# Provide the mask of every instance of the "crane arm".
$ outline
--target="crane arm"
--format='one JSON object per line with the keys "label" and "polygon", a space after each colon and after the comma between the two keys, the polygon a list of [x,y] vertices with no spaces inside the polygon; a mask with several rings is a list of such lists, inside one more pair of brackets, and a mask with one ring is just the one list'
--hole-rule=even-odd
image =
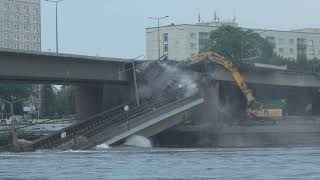
{"label": "crane arm", "polygon": [[247,101],[247,105],[250,106],[253,102],[257,101],[256,100],[251,91],[248,87],[241,75],[239,70],[233,65],[232,61],[225,58],[215,53],[209,52],[205,52],[197,55],[193,58],[191,63],[194,64],[195,64],[202,61],[209,60],[215,63],[217,63],[221,65],[229,71],[232,75],[236,83],[244,95]]}

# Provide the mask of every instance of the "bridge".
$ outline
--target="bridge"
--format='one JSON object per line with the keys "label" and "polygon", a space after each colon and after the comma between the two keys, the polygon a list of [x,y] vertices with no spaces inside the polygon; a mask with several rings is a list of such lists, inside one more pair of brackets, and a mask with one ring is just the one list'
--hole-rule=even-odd
{"label": "bridge", "polygon": [[[268,69],[256,68],[247,68],[245,69],[241,69],[241,75],[243,76],[247,83],[252,84],[264,85],[281,86],[299,87],[308,88],[320,88],[320,75],[313,73],[308,73],[289,71],[272,70]],[[233,82],[234,80],[232,76],[228,71],[221,67],[216,67],[214,73],[213,78],[220,81],[226,81]]]}
{"label": "bridge", "polygon": [[[140,108],[130,104],[130,110],[127,112],[123,112],[123,106],[101,113],[101,106],[103,86],[106,84],[128,86],[132,86],[132,60],[117,58],[108,58],[65,54],[25,52],[21,51],[0,50],[0,80],[5,82],[10,81],[40,83],[52,83],[71,84],[77,86],[76,97],[77,112],[80,114],[80,122],[34,143],[26,149],[62,148],[89,149],[102,142],[106,142],[109,144],[117,143],[134,134],[140,134],[147,137],[153,135],[182,121],[181,115],[194,107],[202,104],[201,108],[205,115],[204,119],[218,119],[219,99],[222,93],[237,94],[237,90],[233,92],[225,89],[232,89],[233,79],[229,72],[220,66],[216,66],[210,75],[217,82],[205,88],[203,97],[180,99],[171,99],[163,104],[155,104],[156,101],[143,104]],[[266,89],[270,88],[283,94],[287,92],[286,88],[298,89],[296,94],[289,94],[289,104],[300,105],[298,109],[302,109],[311,103],[316,111],[320,111],[320,97],[318,90],[320,83],[320,78],[316,74],[248,68],[245,68],[240,70],[248,84],[255,89]],[[233,104],[239,104],[240,109],[246,104],[242,102],[239,93],[238,98],[228,103]],[[158,81],[160,79],[152,79],[152,81],[159,86],[166,86],[162,82],[169,82],[169,78]],[[148,76],[153,78],[155,73],[152,69]],[[298,110],[289,107],[291,112],[298,112]],[[165,70],[162,74],[169,75]],[[137,63],[142,65],[144,60]],[[264,94],[277,94],[269,92]],[[173,75],[178,73],[172,71]]]}
{"label": "bridge", "polygon": [[14,50],[0,49],[0,81],[4,82],[43,83],[71,84],[76,86],[76,97],[77,111],[81,119],[84,119],[101,111],[102,104],[103,84],[127,86],[130,85],[130,72],[126,70],[131,60],[118,58],[111,58],[88,56],[64,54],[37,52],[18,51]]}
{"label": "bridge", "polygon": [[44,83],[73,84],[82,83],[86,84],[91,83],[95,84],[99,83],[128,84],[128,77],[126,71],[125,72],[126,66],[132,60],[117,58],[113,58],[90,56],[51,53],[45,52],[36,52],[20,51],[4,49],[0,49],[0,81],[14,81],[38,83]]}
{"label": "bridge", "polygon": [[[36,52],[18,51],[14,50],[0,49],[0,80],[5,82],[10,81],[40,83],[48,83],[71,84],[76,86],[76,103],[77,111],[81,119],[85,119],[97,113],[101,112],[102,103],[103,85],[115,85],[132,86],[132,68],[131,64],[132,60],[127,59],[77,55]],[[262,85],[285,86],[293,87],[316,88],[320,87],[320,77],[311,74],[292,72],[276,71],[256,69],[241,71],[247,83]],[[213,76],[216,80],[222,81],[233,82],[232,76],[223,67],[216,67]],[[138,64],[144,62],[139,60]]]}
{"label": "bridge", "polygon": [[[190,97],[179,99],[171,97],[172,98],[160,98],[149,101],[145,101],[141,106],[136,106],[132,104],[120,106],[99,114],[61,130],[48,136],[38,140],[29,145],[22,147],[22,151],[33,151],[39,149],[69,149],[78,150],[91,149],[100,144],[104,143],[108,145],[112,145],[116,143],[122,142],[130,136],[138,134],[148,138],[185,120],[183,117],[191,109],[203,103],[204,99],[200,95],[195,95]],[[123,107],[128,107],[127,110]]]}

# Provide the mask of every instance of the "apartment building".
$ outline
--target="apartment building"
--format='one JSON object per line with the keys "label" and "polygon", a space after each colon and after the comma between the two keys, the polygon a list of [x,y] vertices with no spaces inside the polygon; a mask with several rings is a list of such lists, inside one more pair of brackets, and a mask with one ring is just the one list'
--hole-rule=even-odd
{"label": "apartment building", "polygon": [[41,51],[41,23],[40,4],[40,0],[0,0],[0,48],[4,48],[21,50],[32,51]]}
{"label": "apartment building", "polygon": [[[238,27],[238,24],[234,22],[213,22],[209,23],[185,24],[176,25],[174,24],[167,26],[160,27],[160,56],[164,55],[168,55],[168,58],[174,60],[185,60],[190,58],[206,47],[208,45],[210,32],[217,29],[223,25],[228,25]],[[302,29],[286,31],[259,29],[250,29],[252,30],[268,40],[273,45],[275,54],[285,58],[289,58],[293,60],[300,59],[307,59],[320,58],[320,29],[314,29],[309,28],[305,29]],[[158,27],[146,28],[146,53],[148,59],[158,59]],[[247,28],[241,28],[245,30],[250,30]]]}

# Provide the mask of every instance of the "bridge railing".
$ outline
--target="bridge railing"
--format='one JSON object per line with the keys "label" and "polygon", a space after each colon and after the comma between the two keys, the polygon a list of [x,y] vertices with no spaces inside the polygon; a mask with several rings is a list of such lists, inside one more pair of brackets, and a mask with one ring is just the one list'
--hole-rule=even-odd
{"label": "bridge railing", "polygon": [[144,108],[136,114],[125,116],[120,117],[114,122],[106,126],[100,127],[97,131],[86,134],[86,137],[90,138],[90,142],[88,142],[84,145],[79,145],[74,149],[86,149],[91,148],[98,144],[100,144],[111,138],[116,136],[127,132],[145,123],[146,123],[152,119],[152,117],[157,117],[162,115],[178,107],[181,107],[189,103],[199,99],[202,96],[198,95],[174,101],[169,102],[163,101],[164,102],[159,102],[151,106],[153,108]]}
{"label": "bridge railing", "polygon": [[42,147],[46,144],[47,145],[51,144],[54,145],[56,141],[60,141],[61,143],[61,133],[66,133],[67,137],[71,137],[79,133],[83,132],[85,127],[91,127],[100,124],[105,120],[110,118],[118,114],[124,113],[123,112],[123,105],[121,105],[98,114],[67,127],[56,132],[48,136],[42,138],[33,142],[30,146],[24,147],[26,148],[30,148],[34,149]]}
{"label": "bridge railing", "polygon": [[[127,105],[132,108],[127,111],[123,110],[125,105],[121,105],[114,108],[108,111],[103,112],[91,117],[87,119],[74,124],[46,137],[40,139],[32,143],[31,145],[24,147],[24,150],[47,149],[54,148],[58,146],[71,140],[76,137],[86,135],[86,136],[96,132],[115,123],[120,119],[135,115],[136,116],[144,112],[140,111],[148,109],[147,107],[153,106],[157,106],[157,104],[166,103],[175,99],[171,98],[166,98],[160,97],[155,100],[154,99],[143,101],[142,105],[136,108],[133,103]],[[66,137],[61,137],[63,133]],[[150,103],[154,102],[156,103]]]}

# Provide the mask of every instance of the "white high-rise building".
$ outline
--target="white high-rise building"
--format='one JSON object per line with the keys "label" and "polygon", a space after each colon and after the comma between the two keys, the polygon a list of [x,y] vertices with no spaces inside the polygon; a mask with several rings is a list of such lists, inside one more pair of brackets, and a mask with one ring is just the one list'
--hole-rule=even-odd
{"label": "white high-rise building", "polygon": [[40,0],[0,0],[0,48],[4,48],[21,50],[32,51],[41,51],[41,19],[40,4]]}
{"label": "white high-rise building", "polygon": [[[210,32],[217,29],[223,25],[229,25],[238,27],[238,24],[234,22],[229,23],[219,22],[212,22],[210,23],[205,23],[172,25],[160,27],[160,56],[168,55],[168,59],[175,60],[186,60],[197,54],[197,53],[208,45]],[[294,60],[299,59],[307,59],[320,58],[320,29],[307,29],[303,29],[286,31],[259,29],[250,29],[270,41],[274,48],[274,52],[278,55],[285,58],[289,58]],[[147,58],[151,60],[158,59],[158,27],[146,28],[146,50]],[[250,30],[247,28],[241,28],[245,30]]]}

